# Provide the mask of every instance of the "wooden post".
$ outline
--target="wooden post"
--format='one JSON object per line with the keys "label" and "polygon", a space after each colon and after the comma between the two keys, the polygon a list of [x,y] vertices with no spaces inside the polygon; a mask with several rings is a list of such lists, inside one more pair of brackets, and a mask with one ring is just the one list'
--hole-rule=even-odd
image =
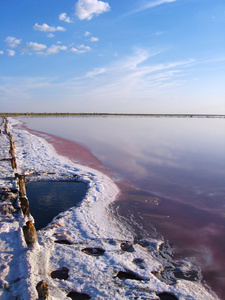
{"label": "wooden post", "polygon": [[5,123],[4,130],[5,128],[5,132],[8,136],[8,122],[7,118],[4,118]]}
{"label": "wooden post", "polygon": [[39,282],[38,283],[36,286],[36,287],[38,294],[38,299],[40,300],[44,300],[48,299],[49,294],[48,287],[47,282],[46,284],[43,280]]}
{"label": "wooden post", "polygon": [[22,229],[23,229],[24,237],[26,242],[28,246],[29,247],[33,247],[37,242],[37,236],[36,229],[33,223],[31,222],[33,221],[28,221],[27,220],[26,225],[24,225]]}
{"label": "wooden post", "polygon": [[15,153],[15,144],[13,139],[13,135],[9,132],[8,131],[8,120],[5,118],[4,117],[5,123],[5,133],[8,135],[10,143],[10,148],[9,152],[12,158],[11,161],[12,169],[16,169],[17,167]]}
{"label": "wooden post", "polygon": [[14,175],[18,178],[19,192],[21,198],[24,197],[26,197],[26,192],[25,181],[26,175],[22,175],[17,173]]}

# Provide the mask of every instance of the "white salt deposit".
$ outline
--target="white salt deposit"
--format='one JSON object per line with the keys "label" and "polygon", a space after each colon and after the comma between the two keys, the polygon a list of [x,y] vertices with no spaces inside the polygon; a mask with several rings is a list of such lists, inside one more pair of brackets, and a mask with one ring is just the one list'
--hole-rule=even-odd
{"label": "white salt deposit", "polygon": [[[93,299],[159,299],[157,294],[164,292],[171,293],[181,300],[185,299],[192,300],[218,299],[215,294],[208,292],[201,284],[184,280],[178,280],[172,285],[166,284],[151,273],[159,271],[163,268],[160,261],[156,258],[157,247],[150,251],[138,244],[133,244],[134,252],[122,251],[120,247],[121,242],[129,241],[133,242],[133,236],[124,225],[116,220],[108,208],[109,204],[114,201],[119,191],[117,187],[109,177],[95,170],[76,164],[65,157],[60,156],[55,152],[54,148],[43,139],[12,126],[16,124],[16,120],[9,118],[9,130],[13,135],[15,143],[17,168],[13,171],[9,160],[0,160],[0,188],[19,189],[14,176],[14,172],[29,175],[29,180],[33,181],[48,180],[74,180],[74,175],[89,186],[86,197],[78,207],[74,207],[56,217],[50,225],[38,232],[38,244],[32,249],[27,248],[21,228],[27,221],[20,212],[12,215],[12,213],[0,214],[0,296],[2,300],[9,299],[38,299],[36,284],[43,279],[49,286],[49,299],[71,299],[67,297],[69,292],[74,291],[88,294]],[[0,159],[9,158],[9,140],[7,134],[1,133],[0,138],[1,144]],[[69,268],[68,280],[51,278],[51,272],[63,267]],[[116,277],[118,271],[133,271],[144,280],[120,279]],[[101,248],[105,250],[104,254],[100,256],[91,256],[81,251],[85,248]],[[71,245],[60,244],[53,242],[59,239],[65,239],[72,243]]]}

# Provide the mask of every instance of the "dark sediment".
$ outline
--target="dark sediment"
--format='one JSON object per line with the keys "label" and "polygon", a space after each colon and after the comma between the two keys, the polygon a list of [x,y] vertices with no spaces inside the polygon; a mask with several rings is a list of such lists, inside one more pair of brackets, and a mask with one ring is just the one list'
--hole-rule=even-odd
{"label": "dark sediment", "polygon": [[67,280],[69,276],[68,274],[69,270],[67,267],[62,267],[62,268],[51,272],[51,276],[53,279],[57,279],[55,278],[62,280]]}

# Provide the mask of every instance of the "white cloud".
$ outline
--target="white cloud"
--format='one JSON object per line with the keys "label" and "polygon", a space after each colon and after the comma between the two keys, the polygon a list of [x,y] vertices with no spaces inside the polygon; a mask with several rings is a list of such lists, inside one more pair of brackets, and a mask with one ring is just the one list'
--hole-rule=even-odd
{"label": "white cloud", "polygon": [[150,1],[142,6],[142,8],[146,9],[154,7],[167,3],[171,3],[177,1],[175,0],[158,0],[154,1]]}
{"label": "white cloud", "polygon": [[87,31],[85,32],[85,36],[87,36],[91,35],[91,33]]}
{"label": "white cloud", "polygon": [[53,38],[55,35],[51,33],[50,33],[47,35],[49,38]]}
{"label": "white cloud", "polygon": [[19,39],[14,38],[16,37],[8,36],[5,40],[5,41],[8,45],[8,46],[12,48],[16,48],[21,42],[23,40]]}
{"label": "white cloud", "polygon": [[99,38],[95,37],[91,37],[90,41],[92,42],[96,42],[99,41]]}
{"label": "white cloud", "polygon": [[13,50],[7,50],[8,52],[8,56],[14,56],[15,55],[15,51]]}
{"label": "white cloud", "polygon": [[65,31],[65,28],[60,26],[54,27],[52,27],[48,25],[45,23],[44,23],[41,25],[40,26],[37,22],[33,27],[34,30],[39,31],[50,32],[61,31]]}
{"label": "white cloud", "polygon": [[[37,93],[37,91],[49,86],[51,82],[51,78],[50,80],[46,77],[25,77],[21,76],[17,77],[1,77],[1,82],[0,89],[2,96],[1,100],[7,100],[9,106],[15,107],[10,103],[14,103],[18,109],[22,109],[18,101],[22,100],[23,103],[25,103],[24,107],[26,108],[30,105],[31,105],[30,110],[33,111],[33,105],[35,104],[33,101],[29,102],[32,98],[31,93],[32,95],[31,90],[35,90]],[[37,112],[40,108],[40,103],[37,99]],[[28,102],[25,101],[28,100]]]}
{"label": "white cloud", "polygon": [[86,77],[94,77],[98,75],[102,74],[106,72],[106,69],[104,68],[96,68],[92,71],[88,72],[85,76]]}
{"label": "white cloud", "polygon": [[157,0],[153,1],[149,1],[141,5],[141,6],[134,10],[128,13],[127,15],[131,15],[145,10],[148,9],[164,4],[169,3],[175,2],[177,0]]}
{"label": "white cloud", "polygon": [[154,7],[162,4],[174,2],[177,0],[157,0],[155,1],[151,1],[144,6],[147,8]]}
{"label": "white cloud", "polygon": [[[194,61],[190,59],[189,60],[179,61],[161,64],[155,64],[152,58],[162,53],[162,50],[154,51],[143,49],[137,49],[133,55],[117,60],[106,66],[105,66],[91,70],[82,77],[76,78],[77,89],[87,97],[91,95],[97,99],[105,99],[105,97],[112,99],[120,99],[124,97],[127,99],[135,99],[139,97],[143,99],[148,99],[149,95],[153,97],[160,94],[162,97],[171,89],[177,88],[185,83],[185,74],[187,73],[187,69],[193,66]],[[71,84],[71,88],[73,88],[74,80]],[[87,91],[86,86],[90,86]],[[97,76],[103,74],[105,76]]]}
{"label": "white cloud", "polygon": [[0,50],[0,55],[3,55],[4,53],[4,52]]}
{"label": "white cloud", "polygon": [[27,52],[28,51],[33,51],[38,53],[39,54],[55,54],[59,52],[60,50],[64,51],[68,49],[67,48],[66,46],[58,45],[53,45],[50,47],[48,49],[46,45],[33,42],[27,42],[26,45],[27,46],[22,49]]}
{"label": "white cloud", "polygon": [[88,46],[82,45],[77,46],[76,48],[72,47],[74,48],[71,48],[71,52],[73,52],[79,54],[87,52],[91,50],[92,49]]}
{"label": "white cloud", "polygon": [[47,47],[46,45],[37,43],[35,42],[27,42],[26,50],[35,51],[41,51],[46,49]]}
{"label": "white cloud", "polygon": [[155,36],[160,36],[168,33],[165,31],[158,31],[153,34]]}
{"label": "white cloud", "polygon": [[94,15],[98,15],[108,11],[110,10],[110,7],[108,3],[106,2],[95,0],[78,0],[78,2],[76,4],[76,11],[75,13],[77,17],[81,20],[88,19],[86,20],[90,20],[92,19]]}
{"label": "white cloud", "polygon": [[126,59],[119,61],[119,63],[117,67],[122,69],[133,70],[137,68],[137,66],[147,60],[149,57],[157,55],[159,53],[158,51],[153,53],[150,56],[149,51],[142,49],[136,49],[135,54],[131,56],[127,57],[126,58]]}
{"label": "white cloud", "polygon": [[68,23],[72,23],[72,21],[70,17],[67,17],[66,13],[61,13],[59,16],[59,20],[64,21]]}
{"label": "white cloud", "polygon": [[49,54],[53,54],[57,53],[61,50],[65,51],[66,49],[67,51],[67,47],[65,46],[56,45],[52,45],[51,47],[47,49],[47,53]]}

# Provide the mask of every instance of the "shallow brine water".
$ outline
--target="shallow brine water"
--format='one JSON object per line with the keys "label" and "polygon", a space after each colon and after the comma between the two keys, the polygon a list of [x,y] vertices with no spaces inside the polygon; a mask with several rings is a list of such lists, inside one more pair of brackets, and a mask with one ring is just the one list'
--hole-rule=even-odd
{"label": "shallow brine water", "polygon": [[56,135],[79,143],[88,147],[103,164],[114,172],[113,177],[120,187],[122,191],[119,201],[114,204],[114,208],[134,224],[134,228],[137,234],[142,234],[141,231],[145,231],[151,236],[161,235],[173,245],[175,252],[175,257],[194,257],[196,261],[201,267],[205,280],[219,296],[223,299],[223,288],[225,284],[225,262],[224,258],[225,248],[225,204],[224,200],[225,190],[225,123],[225,119],[165,118],[133,117],[36,117],[34,118],[22,118],[29,128]]}
{"label": "shallow brine water", "polygon": [[81,202],[84,197],[86,193],[87,187],[85,183],[79,182],[69,182],[62,181],[58,182],[31,182],[26,184],[27,191],[27,195],[29,200],[29,205],[30,211],[35,221],[35,226],[37,230],[44,228],[47,224],[51,222],[55,216],[64,211],[65,211]]}

